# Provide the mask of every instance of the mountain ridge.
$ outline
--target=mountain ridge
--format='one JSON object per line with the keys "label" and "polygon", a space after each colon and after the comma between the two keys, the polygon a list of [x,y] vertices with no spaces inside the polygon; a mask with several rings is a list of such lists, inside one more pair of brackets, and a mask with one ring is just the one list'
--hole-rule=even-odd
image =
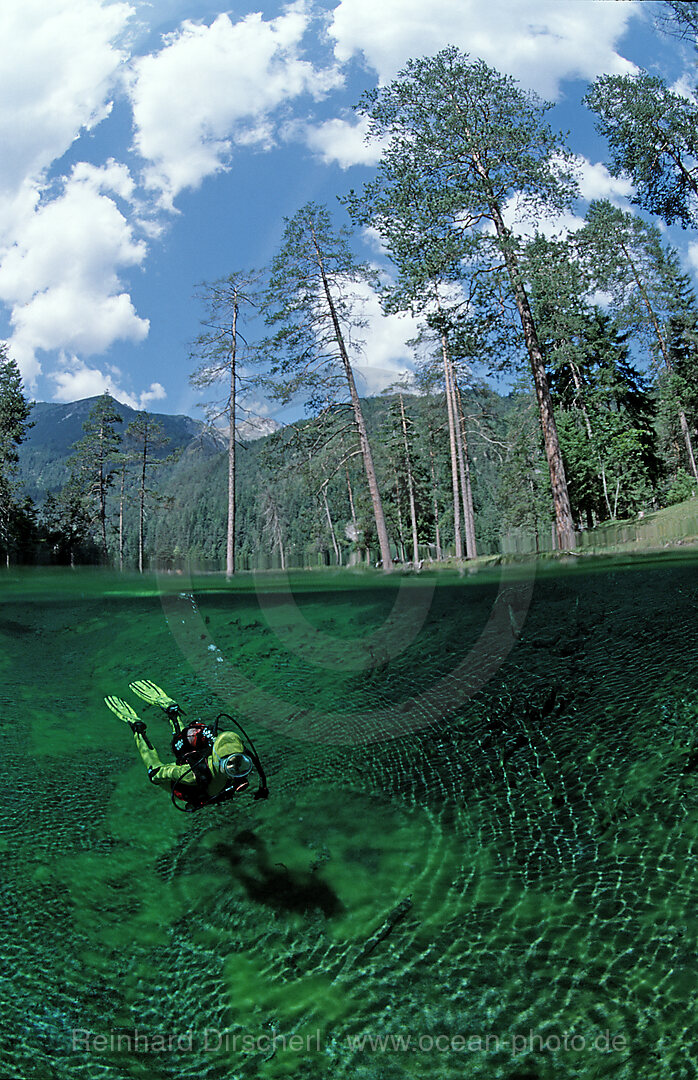
{"label": "mountain ridge", "polygon": [[[75,443],[84,436],[83,426],[99,396],[94,396],[67,403],[33,402],[29,419],[30,427],[23,443],[18,447],[19,463],[19,476],[28,495],[37,503],[42,503],[48,491],[58,491],[69,477],[67,463]],[[153,449],[154,456],[163,457],[175,451],[184,452],[195,449],[207,457],[219,454],[227,447],[227,434],[185,414],[165,414],[148,411],[148,415],[161,426],[169,443]],[[260,418],[259,426],[253,421],[243,421],[237,427],[238,437],[248,442],[264,437],[281,425],[267,418]],[[115,427],[123,437],[130,422],[143,413],[112,398],[115,410],[122,418],[122,424]],[[124,446],[128,449],[128,441],[124,439]]]}

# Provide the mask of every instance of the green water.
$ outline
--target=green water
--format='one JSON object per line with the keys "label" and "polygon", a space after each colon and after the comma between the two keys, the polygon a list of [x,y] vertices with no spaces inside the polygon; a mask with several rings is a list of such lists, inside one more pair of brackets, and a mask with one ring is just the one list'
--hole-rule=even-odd
{"label": "green water", "polygon": [[[505,570],[476,575],[379,579],[365,575],[245,576],[228,589],[217,579],[125,579],[95,574],[7,574],[2,580],[0,716],[4,753],[0,1076],[32,1080],[332,1077],[498,1078],[694,1077],[697,1068],[695,1043],[698,817],[698,565],[688,559],[609,564],[578,562],[551,570]],[[163,790],[149,785],[129,732],[101,703],[108,692],[137,704],[165,761],[169,759],[162,717],[129,695],[128,682],[145,676],[165,687],[195,718],[233,710],[253,735],[268,771],[272,796],[179,815]]]}

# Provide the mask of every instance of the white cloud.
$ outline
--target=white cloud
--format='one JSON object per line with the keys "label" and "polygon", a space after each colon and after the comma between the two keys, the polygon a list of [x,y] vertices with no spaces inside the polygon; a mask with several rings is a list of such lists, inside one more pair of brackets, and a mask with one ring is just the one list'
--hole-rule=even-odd
{"label": "white cloud", "polygon": [[384,240],[376,227],[372,226],[367,226],[362,231],[362,235],[367,245],[375,254],[385,258],[389,257],[388,249]]}
{"label": "white cloud", "polygon": [[615,298],[612,293],[602,290],[597,289],[584,297],[589,306],[598,307],[607,310],[613,303]]}
{"label": "white cloud", "polygon": [[[535,201],[515,195],[506,202],[503,212],[505,222],[518,236],[531,239],[537,233],[549,238],[563,238],[583,227],[585,223],[584,218],[571,210],[552,213],[544,210],[536,211]],[[575,155],[573,165],[581,200],[588,202],[597,199],[606,199],[615,205],[634,212],[634,208],[628,203],[634,192],[633,184],[626,179],[613,177],[603,163],[593,163],[581,155]],[[491,223],[486,231],[494,235],[494,227]]]}
{"label": "white cloud", "polygon": [[584,200],[607,199],[615,205],[627,208],[627,203],[634,193],[633,185],[629,180],[622,177],[613,177],[603,163],[593,163],[583,156],[576,155],[575,158],[580,195]]}
{"label": "white cloud", "polygon": [[413,350],[406,342],[416,337],[420,329],[417,320],[409,314],[384,315],[379,298],[369,285],[361,283],[353,288],[357,298],[356,311],[367,324],[359,332],[363,345],[360,354],[351,362],[361,383],[360,393],[376,394],[392,384],[411,369]]}
{"label": "white cloud", "polygon": [[340,0],[333,14],[329,32],[336,42],[335,54],[341,63],[360,53],[384,83],[393,78],[409,58],[430,55],[451,43],[515,78],[547,99],[558,97],[561,78],[591,78],[603,72],[624,74],[637,69],[614,50],[630,19],[638,15],[642,5],[631,3],[611,3],[601,0],[462,0],[389,0]]}
{"label": "white cloud", "polygon": [[264,21],[260,13],[251,14],[234,24],[227,14],[220,14],[209,26],[188,21],[166,39],[161,51],[135,61],[130,90],[136,127],[135,148],[146,161],[146,185],[160,192],[162,204],[171,208],[174,197],[185,188],[196,188],[204,178],[227,167],[234,143],[269,146],[275,137],[270,115],[292,99],[307,92],[317,98],[342,80],[335,66],[321,71],[300,56],[301,43],[311,20],[304,3],[296,3],[275,19]]}
{"label": "white cloud", "polygon": [[151,401],[162,400],[168,396],[163,386],[158,382],[153,382],[148,391],[142,392],[139,397],[139,409],[146,409]]}
{"label": "white cloud", "polygon": [[119,384],[122,374],[118,368],[112,366],[106,371],[89,367],[81,359],[74,357],[62,357],[63,369],[50,373],[50,378],[55,384],[53,400],[68,402],[100,395],[107,391],[117,400],[137,410],[145,410],[151,401],[164,399],[167,395],[161,384],[156,382],[152,383],[149,389],[137,396],[123,389]]}
{"label": "white cloud", "polygon": [[101,168],[83,162],[75,165],[69,177],[47,184],[46,172],[84,132],[92,129],[111,113],[111,95],[117,87],[128,55],[123,39],[136,9],[131,3],[96,0],[25,0],[0,4],[0,37],[3,47],[3,63],[0,69],[0,144],[12,149],[0,157],[0,300],[8,304],[13,332],[11,347],[27,381],[33,386],[41,369],[36,350],[62,349],[95,352],[121,337],[138,339],[147,333],[148,323],[138,317],[118,278],[119,268],[140,263],[146,249],[137,240],[114,200],[132,200],[134,184],[126,167],[111,160]]}
{"label": "white cloud", "polygon": [[128,293],[124,291],[117,271],[140,264],[146,255],[145,244],[134,236],[133,230],[112,197],[128,198],[134,188],[126,167],[111,161],[101,169],[83,162],[75,166],[60,195],[46,201],[27,202],[24,215],[16,224],[12,242],[5,245],[0,264],[0,299],[10,306],[13,335],[9,346],[29,384],[33,384],[41,369],[36,350],[64,349],[86,355],[105,351],[116,339],[139,341],[147,335],[149,323],[137,315]]}
{"label": "white cloud", "polygon": [[383,145],[379,139],[366,140],[368,125],[367,118],[361,117],[353,122],[337,118],[326,121],[314,127],[309,125],[305,129],[305,139],[308,146],[317,153],[325,164],[337,163],[342,169],[358,164],[370,166],[379,163]]}
{"label": "white cloud", "polygon": [[675,94],[684,98],[694,105],[696,104],[696,87],[692,76],[685,74],[675,81],[669,89]]}
{"label": "white cloud", "polygon": [[53,400],[69,402],[100,395],[107,390],[114,395],[114,378],[98,369],[88,367],[76,357],[62,359],[66,367],[62,370],[50,373],[50,378],[57,384]]}
{"label": "white cloud", "polygon": [[512,217],[511,224],[516,234],[522,237],[532,239],[537,233],[549,239],[563,239],[582,228],[585,223],[583,218],[576,215],[569,211],[565,211],[552,216],[545,214],[536,219],[527,218],[523,221],[514,221],[515,215],[511,214],[509,207],[504,218]]}
{"label": "white cloud", "polygon": [[35,177],[68,149],[83,128],[90,129],[108,113],[110,106],[108,97],[125,55],[116,45],[134,11],[129,3],[108,3],[101,0],[7,0],[0,7],[0,38],[3,54],[0,70],[0,145],[12,149],[0,156],[0,189],[13,198],[28,177]]}

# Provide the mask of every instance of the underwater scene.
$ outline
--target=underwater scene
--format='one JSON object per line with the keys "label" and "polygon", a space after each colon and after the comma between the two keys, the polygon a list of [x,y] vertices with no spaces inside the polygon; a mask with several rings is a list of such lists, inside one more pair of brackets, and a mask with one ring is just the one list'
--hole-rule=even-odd
{"label": "underwater scene", "polygon": [[[433,1077],[514,1080],[695,1077],[698,1066],[694,1029],[698,990],[695,967],[698,920],[698,559],[674,556],[502,566],[474,573],[379,575],[358,571],[243,574],[228,585],[219,577],[132,577],[92,571],[9,571],[2,577],[0,714],[4,751],[0,1077],[22,1080],[209,1080]],[[172,760],[166,717],[128,690],[135,679],[152,679],[195,720],[230,714],[252,738],[268,781],[269,799],[255,799],[256,782],[225,804],[179,813],[167,790],[150,783],[129,728],[105,708],[104,695],[120,696],[136,709],[164,763]]]}

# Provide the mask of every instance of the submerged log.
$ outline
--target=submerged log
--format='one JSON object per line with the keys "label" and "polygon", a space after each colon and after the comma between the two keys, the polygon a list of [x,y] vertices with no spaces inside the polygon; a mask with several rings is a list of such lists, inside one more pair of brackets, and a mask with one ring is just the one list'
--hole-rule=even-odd
{"label": "submerged log", "polygon": [[405,917],[413,905],[410,895],[401,901],[389,914],[382,925],[379,928],[366,942],[356,958],[356,962],[364,961],[374,950],[378,944],[386,938],[391,932],[394,926]]}

